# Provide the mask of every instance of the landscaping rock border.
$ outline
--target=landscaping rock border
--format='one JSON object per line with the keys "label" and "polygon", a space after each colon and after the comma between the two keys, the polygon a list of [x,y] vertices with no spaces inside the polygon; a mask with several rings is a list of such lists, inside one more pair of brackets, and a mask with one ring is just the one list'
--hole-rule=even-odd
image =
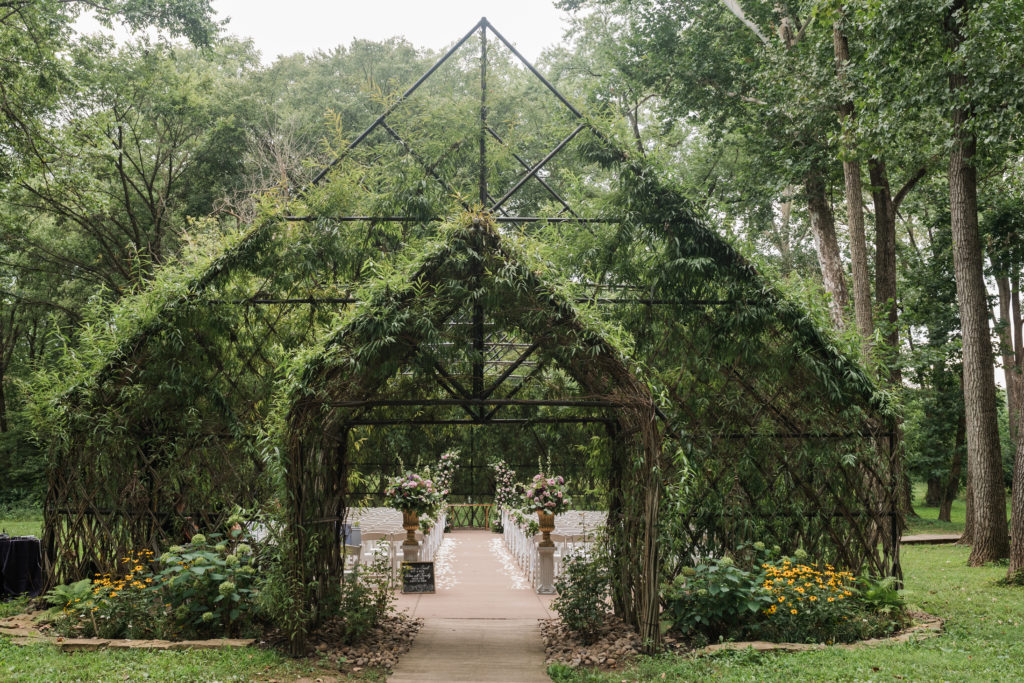
{"label": "landscaping rock border", "polygon": [[[606,670],[620,669],[629,660],[640,654],[640,638],[617,617],[609,616],[598,630],[598,636],[593,643],[585,643],[558,619],[541,620],[540,628],[544,641],[548,664],[562,663],[572,667],[590,667]],[[690,651],[684,643],[670,636],[665,637],[665,644],[668,651],[680,654],[708,655],[724,651],[740,651],[750,649],[761,652],[799,652],[836,648],[849,650],[934,637],[942,633],[944,623],[941,618],[922,612],[909,612],[914,624],[886,638],[874,638],[856,642],[835,644],[780,643],[761,641],[728,642],[715,644]]]}
{"label": "landscaping rock border", "polygon": [[66,638],[47,634],[48,628],[36,622],[43,612],[34,612],[17,615],[0,620],[0,635],[10,636],[14,645],[53,644],[65,652],[78,651],[94,651],[102,649],[188,650],[217,649],[254,646],[257,641],[251,638],[245,639],[233,639],[223,638],[217,639],[174,641],[151,639]]}
{"label": "landscaping rock border", "polygon": [[311,658],[327,658],[342,672],[358,672],[368,668],[376,668],[392,671],[402,655],[409,651],[423,623],[422,619],[414,618],[401,613],[394,613],[381,619],[378,625],[369,631],[360,642],[352,644],[343,644],[341,635],[342,623],[328,622],[309,638],[314,645]]}
{"label": "landscaping rock border", "polygon": [[821,650],[828,648],[834,648],[850,650],[887,644],[892,644],[933,637],[941,634],[945,622],[941,618],[922,612],[908,612],[909,616],[915,620],[914,624],[888,637],[868,639],[851,643],[838,643],[833,645],[800,643],[776,643],[764,641],[729,642],[710,645],[695,651],[697,655],[726,651],[733,651],[751,649],[763,652],[781,651],[790,652]]}
{"label": "landscaping rock border", "polygon": [[540,620],[540,630],[544,641],[547,664],[563,663],[573,667],[594,667],[606,670],[620,669],[624,662],[638,655],[641,649],[640,637],[619,618],[609,614],[598,629],[596,640],[585,644],[580,637],[556,618]]}

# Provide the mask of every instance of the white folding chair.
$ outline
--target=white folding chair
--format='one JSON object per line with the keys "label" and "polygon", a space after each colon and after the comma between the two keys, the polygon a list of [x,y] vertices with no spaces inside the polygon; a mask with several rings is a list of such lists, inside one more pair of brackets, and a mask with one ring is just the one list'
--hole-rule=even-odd
{"label": "white folding chair", "polygon": [[362,564],[367,567],[373,563],[376,550],[380,543],[387,540],[387,534],[379,532],[362,533],[361,543],[362,555]]}
{"label": "white folding chair", "polygon": [[360,564],[362,557],[362,545],[343,545],[344,572],[347,573],[356,571]]}

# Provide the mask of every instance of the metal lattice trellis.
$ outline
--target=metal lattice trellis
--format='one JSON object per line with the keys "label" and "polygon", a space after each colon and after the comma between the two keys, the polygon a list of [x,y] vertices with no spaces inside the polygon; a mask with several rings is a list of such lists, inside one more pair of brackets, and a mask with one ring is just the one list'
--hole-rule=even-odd
{"label": "metal lattice trellis", "polygon": [[[862,564],[879,573],[899,575],[896,453],[891,420],[823,409],[820,419],[801,414],[817,404],[818,381],[795,362],[783,370],[764,365],[791,354],[783,325],[773,325],[749,340],[729,327],[749,303],[741,296],[670,296],[626,280],[577,283],[576,294],[559,302],[566,320],[578,321],[575,306],[592,306],[617,321],[636,322],[637,337],[657,329],[665,338],[636,340],[638,358],[652,366],[665,357],[679,364],[679,382],[667,382],[655,401],[625,360],[607,350],[591,367],[558,357],[558,340],[516,326],[513,314],[471,298],[445,302],[445,313],[435,316],[445,335],[415,349],[430,363],[400,367],[385,383],[362,392],[330,394],[345,375],[323,378],[328,397],[318,401],[318,419],[305,424],[322,452],[308,464],[314,487],[355,468],[365,476],[363,490],[333,491],[315,521],[339,530],[344,496],[377,492],[396,465],[346,447],[353,430],[490,428],[510,430],[577,429],[606,440],[613,454],[605,482],[612,530],[621,532],[616,553],[637,565],[618,597],[645,605],[646,629],[656,629],[656,529],[660,470],[675,471],[648,448],[642,466],[628,470],[625,464],[640,442],[688,449],[694,504],[671,524],[685,548],[665,562],[670,567],[753,540],[776,540],[789,549],[803,545],[848,566]],[[121,471],[109,472],[96,454],[104,443],[91,441],[89,419],[72,427],[71,446],[55,460],[47,500],[47,545],[52,577],[66,580],[109,569],[109,561],[142,544],[157,549],[176,539],[187,523],[214,528],[237,502],[251,507],[280,492],[268,491],[256,445],[279,365],[291,352],[319,345],[335,311],[370,306],[343,283],[330,294],[300,286],[274,289],[262,275],[247,285],[199,296],[171,338],[133,346],[131,360],[98,380],[92,398],[98,419],[114,414],[122,433],[138,435],[139,452],[124,455]],[[298,197],[328,182],[349,154],[372,141],[385,141],[479,223],[465,240],[499,238],[502,230],[532,224],[619,225],[622,217],[595,216],[570,202],[546,169],[584,134],[614,146],[485,19],[481,19],[419,79],[390,105]],[[390,118],[475,36],[479,37],[479,88],[472,193],[444,175],[442,159],[428,159]],[[508,50],[570,116],[572,128],[546,151],[515,149],[510,136],[489,119],[488,54],[496,45]],[[168,353],[202,388],[203,405],[183,405],[145,365],[150,353]],[[427,224],[444,215],[287,215],[281,220],[312,229],[322,224]],[[724,344],[758,343],[764,354],[709,368],[693,361],[713,357]],[[138,420],[110,409],[109,402],[138,400],[159,418],[181,414],[190,420]],[[555,207],[551,215],[537,215],[535,202],[520,198],[529,187]],[[643,524],[625,514],[635,496],[645,496]],[[517,174],[491,165],[492,149],[508,155]],[[491,275],[482,268],[458,276],[482,288]],[[631,399],[625,400],[605,386],[613,371]],[[473,479],[487,477],[487,463],[473,460]],[[537,311],[552,307],[550,298],[530,301]],[[560,454],[559,467],[573,467],[572,454]],[[191,467],[183,469],[172,457],[183,452]],[[218,330],[208,331],[205,316],[222,322]],[[652,421],[638,415],[636,405],[651,409]],[[336,431],[320,427],[335,415]],[[566,323],[551,312],[552,329]],[[523,468],[535,456],[519,453]],[[831,457],[829,468],[810,466]],[[217,347],[216,333],[230,341]],[[481,495],[471,482],[467,495]],[[110,386],[132,390],[120,396]],[[188,364],[202,358],[202,369]]]}

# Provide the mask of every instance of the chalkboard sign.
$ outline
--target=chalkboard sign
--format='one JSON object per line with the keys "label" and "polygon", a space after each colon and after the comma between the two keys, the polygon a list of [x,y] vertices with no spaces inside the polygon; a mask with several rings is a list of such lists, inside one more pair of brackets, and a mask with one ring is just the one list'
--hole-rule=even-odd
{"label": "chalkboard sign", "polygon": [[435,593],[434,562],[402,562],[402,569],[403,593]]}

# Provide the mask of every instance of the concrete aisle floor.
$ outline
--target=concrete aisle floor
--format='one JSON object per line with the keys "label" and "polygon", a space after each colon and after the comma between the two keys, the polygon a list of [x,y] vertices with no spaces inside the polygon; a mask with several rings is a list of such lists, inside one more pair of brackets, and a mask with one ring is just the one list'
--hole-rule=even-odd
{"label": "concrete aisle floor", "polygon": [[550,680],[545,672],[545,655],[537,621],[551,616],[549,606],[553,596],[538,596],[505,549],[501,536],[485,531],[466,531],[448,534],[435,560],[436,594],[399,595],[397,608],[426,621],[411,650],[401,658],[390,680],[394,683],[431,682],[493,681],[530,683]]}

